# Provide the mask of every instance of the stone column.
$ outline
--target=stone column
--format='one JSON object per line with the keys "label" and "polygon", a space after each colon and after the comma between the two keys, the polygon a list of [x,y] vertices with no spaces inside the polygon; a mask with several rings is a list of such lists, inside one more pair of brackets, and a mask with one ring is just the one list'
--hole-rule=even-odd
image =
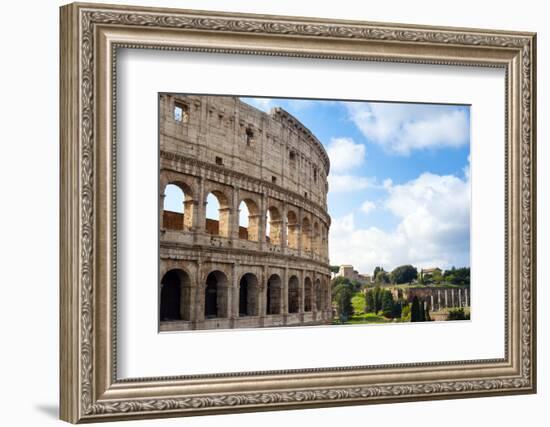
{"label": "stone column", "polygon": [[182,229],[186,231],[193,230],[194,222],[194,217],[196,216],[196,212],[198,204],[197,200],[185,200],[183,203],[183,210],[184,216]]}
{"label": "stone column", "polygon": [[262,273],[259,279],[259,304],[258,314],[262,317],[266,316],[267,306],[267,294],[268,266],[263,264],[262,269]]}
{"label": "stone column", "polygon": [[304,312],[305,291],[304,276],[304,271],[302,270],[300,271],[299,280],[299,307],[298,311],[302,316]]}
{"label": "stone column", "polygon": [[266,228],[267,216],[267,196],[265,192],[261,195],[261,201],[259,209],[260,211],[259,216],[260,216],[259,220],[258,229],[258,239],[260,250],[263,250],[266,245],[266,232],[267,226]]}
{"label": "stone column", "polygon": [[433,312],[434,306],[434,298],[433,294],[430,295],[430,299],[431,303],[430,306]]}
{"label": "stone column", "polygon": [[466,306],[470,306],[469,296],[468,289],[466,288],[464,289],[465,293],[465,300]]}
{"label": "stone column", "polygon": [[189,316],[188,320],[192,321],[196,319],[196,297],[197,287],[191,285],[189,288],[189,296],[188,294],[189,299],[188,304],[189,302]]}
{"label": "stone column", "polygon": [[463,306],[462,301],[462,291],[459,287],[458,292],[458,307],[462,307]]}
{"label": "stone column", "polygon": [[163,205],[164,207],[165,194],[160,194],[159,197],[159,226],[160,230],[163,230],[164,228],[164,224],[163,217],[164,212]]}
{"label": "stone column", "polygon": [[283,276],[282,281],[282,285],[281,289],[282,293],[281,308],[281,314],[285,314],[284,315],[288,314],[288,281],[289,277],[288,271],[288,267],[285,267]]}
{"label": "stone column", "polygon": [[455,289],[451,289],[451,305],[452,307],[456,307],[455,302]]}
{"label": "stone column", "polygon": [[[232,198],[230,204],[232,212],[229,213],[230,223],[230,227],[228,235],[233,240],[239,240],[239,224],[240,214],[239,205],[240,205],[239,201],[240,197],[239,192],[239,188],[233,185]],[[220,214],[220,227],[221,225],[221,212]]]}
{"label": "stone column", "polygon": [[445,291],[444,295],[445,301],[445,308],[448,308],[449,307],[448,302],[448,291],[446,288]]}
{"label": "stone column", "polygon": [[205,232],[206,212],[206,204],[207,204],[205,191],[204,186],[204,180],[201,176],[199,179],[199,189],[196,202],[196,213],[193,217],[193,229],[197,232]]}
{"label": "stone column", "polygon": [[303,217],[303,209],[299,207],[298,213],[297,224],[296,228],[298,257],[299,255],[300,257],[302,253],[303,239],[303,229],[302,225]]}
{"label": "stone column", "polygon": [[203,322],[205,319],[205,302],[204,300],[206,288],[206,283],[202,283],[203,271],[203,267],[202,262],[198,261],[197,264],[197,269],[195,279],[196,286],[195,299],[195,303],[194,318],[191,319],[197,322]]}
{"label": "stone column", "polygon": [[280,236],[281,242],[281,246],[283,253],[286,253],[287,245],[287,223],[288,225],[287,211],[286,202],[283,202],[283,210],[281,214],[282,215],[281,220],[281,231]]}
{"label": "stone column", "polygon": [[235,262],[232,266],[232,276],[229,281],[228,286],[228,318],[230,319],[239,318],[239,280],[238,269],[239,265]]}
{"label": "stone column", "polygon": [[437,301],[438,301],[437,303],[438,311],[442,310],[441,309],[441,292],[438,288],[437,293]]}

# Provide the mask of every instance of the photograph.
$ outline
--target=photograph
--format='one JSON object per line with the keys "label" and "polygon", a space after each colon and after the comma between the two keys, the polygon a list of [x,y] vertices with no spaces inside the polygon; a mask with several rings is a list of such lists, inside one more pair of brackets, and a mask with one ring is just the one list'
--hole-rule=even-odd
{"label": "photograph", "polygon": [[[361,11],[358,4],[296,9],[240,8],[224,4],[220,12],[201,3],[202,10],[166,6],[75,3],[62,6],[47,22],[58,27],[57,48],[39,49],[59,72],[58,84],[44,83],[39,86],[59,94],[59,146],[51,151],[59,163],[58,262],[48,260],[59,272],[57,305],[42,298],[30,325],[36,330],[45,308],[59,307],[55,323],[60,357],[38,364],[47,375],[58,367],[59,418],[70,423],[101,422],[250,413],[364,405],[371,411],[407,401],[406,419],[424,420],[425,407],[411,418],[410,410],[423,401],[536,394],[538,362],[537,313],[537,243],[538,176],[537,159],[537,60],[537,24],[505,8],[496,16],[494,5],[444,14],[436,8],[387,8],[387,12]],[[32,119],[46,120],[36,141],[44,146],[43,130],[55,123],[48,110]],[[34,224],[45,217],[30,207],[16,211],[34,219],[12,224]],[[57,231],[43,225],[21,240],[20,227],[11,227],[23,243],[34,242],[36,232]],[[25,123],[15,126],[13,141],[20,139],[21,129],[32,129]],[[271,413],[268,424],[286,422]],[[29,103],[14,84],[16,99]],[[36,161],[53,169],[42,155]],[[444,406],[438,419],[453,411]],[[26,79],[31,90],[36,79]]]}
{"label": "photograph", "polygon": [[159,93],[159,262],[158,307],[160,332],[177,331],[271,327],[366,324],[470,320],[470,213],[471,209],[470,150],[470,105],[372,101]]}

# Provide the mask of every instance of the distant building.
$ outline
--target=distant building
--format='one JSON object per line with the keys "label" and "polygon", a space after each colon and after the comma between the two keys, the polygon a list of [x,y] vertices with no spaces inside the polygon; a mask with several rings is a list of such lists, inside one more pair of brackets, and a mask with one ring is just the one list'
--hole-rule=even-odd
{"label": "distant building", "polygon": [[438,267],[434,267],[430,268],[425,268],[421,269],[420,273],[420,277],[424,278],[425,279],[431,277],[433,277],[434,274],[437,273],[440,275],[442,274],[442,269],[441,269]]}
{"label": "distant building", "polygon": [[341,265],[338,272],[333,274],[333,278],[340,277],[344,277],[352,281],[357,281],[363,285],[372,283],[372,278],[370,274],[359,273],[354,269],[352,265]]}

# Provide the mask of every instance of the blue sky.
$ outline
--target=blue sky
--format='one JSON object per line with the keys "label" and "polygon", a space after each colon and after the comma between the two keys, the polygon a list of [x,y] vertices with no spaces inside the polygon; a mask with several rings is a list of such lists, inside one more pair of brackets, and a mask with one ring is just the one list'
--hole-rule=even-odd
{"label": "blue sky", "polygon": [[[331,163],[329,178],[328,208],[332,221],[329,237],[329,250],[331,265],[352,264],[362,273],[371,273],[378,264],[389,271],[398,265],[412,264],[420,268],[438,266],[442,269],[470,265],[470,185],[469,166],[470,144],[470,110],[468,106],[371,102],[279,99],[275,98],[240,98],[245,102],[266,112],[275,107],[282,107],[298,119],[315,134],[327,150]],[[212,195],[207,204],[207,216],[215,219],[218,205]],[[167,190],[166,209],[181,211],[181,206],[170,206],[172,188]],[[241,225],[246,226],[248,212],[242,205],[241,210]]]}
{"label": "blue sky", "polygon": [[470,111],[468,106],[447,105],[281,99],[263,98],[241,98],[241,100],[267,112],[274,106],[282,107],[297,118],[316,135],[328,152],[331,163],[329,182],[328,208],[332,219],[329,247],[332,264],[351,263],[361,272],[370,273],[377,264],[391,270],[398,264],[411,263],[420,267],[439,266],[443,268],[469,265],[470,217],[470,187],[469,166],[470,144]]}

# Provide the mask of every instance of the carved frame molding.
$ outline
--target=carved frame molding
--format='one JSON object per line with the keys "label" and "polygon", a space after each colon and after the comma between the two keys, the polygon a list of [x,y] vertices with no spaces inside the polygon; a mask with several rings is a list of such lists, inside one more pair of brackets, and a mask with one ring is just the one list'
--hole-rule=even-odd
{"label": "carved frame molding", "polygon": [[[360,22],[88,4],[73,4],[61,7],[61,36],[60,133],[61,137],[60,268],[60,351],[61,419],[74,422],[174,416],[418,400],[536,392],[535,274],[536,270],[535,71],[536,34],[472,29],[443,28]],[[305,57],[505,68],[507,76],[506,159],[506,338],[504,359],[256,372],[181,377],[117,380],[116,373],[116,254],[116,186],[112,177],[116,172],[116,152],[113,147],[116,133],[116,74],[114,68],[117,47]],[[289,378],[300,386],[288,388]]]}

